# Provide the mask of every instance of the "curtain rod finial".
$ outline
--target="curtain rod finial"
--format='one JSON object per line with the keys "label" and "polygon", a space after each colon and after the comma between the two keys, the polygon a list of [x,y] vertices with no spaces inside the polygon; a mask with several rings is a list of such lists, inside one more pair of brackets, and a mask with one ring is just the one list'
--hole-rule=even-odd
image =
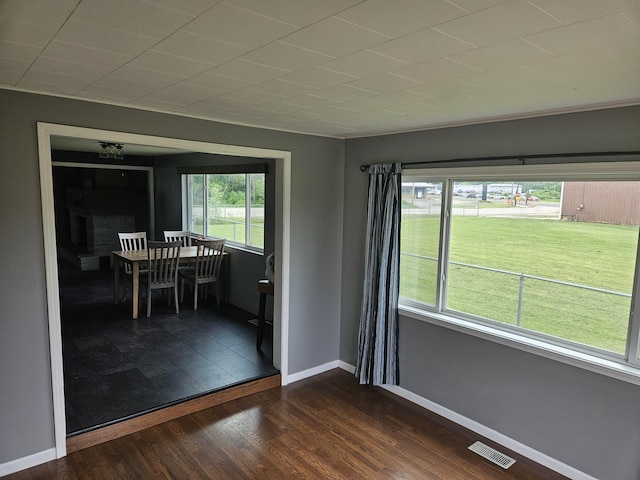
{"label": "curtain rod finial", "polygon": [[366,164],[362,164],[364,165],[360,165],[360,170],[361,172],[365,172],[368,168],[369,170],[370,165]]}

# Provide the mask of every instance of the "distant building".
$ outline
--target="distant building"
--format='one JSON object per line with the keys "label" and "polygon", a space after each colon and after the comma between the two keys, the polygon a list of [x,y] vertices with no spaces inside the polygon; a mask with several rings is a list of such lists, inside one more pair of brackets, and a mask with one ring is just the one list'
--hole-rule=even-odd
{"label": "distant building", "polygon": [[442,184],[438,183],[439,184],[424,182],[407,182],[402,184],[402,196],[415,199],[420,199],[425,198],[425,196],[429,194],[434,195],[440,195],[441,193]]}
{"label": "distant building", "polygon": [[640,182],[564,182],[561,206],[561,218],[564,220],[586,222],[607,223],[629,225],[640,225]]}

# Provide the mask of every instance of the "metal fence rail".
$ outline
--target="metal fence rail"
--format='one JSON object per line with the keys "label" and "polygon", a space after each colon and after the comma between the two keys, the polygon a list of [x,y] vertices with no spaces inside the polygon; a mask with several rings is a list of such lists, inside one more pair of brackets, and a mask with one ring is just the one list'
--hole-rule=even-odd
{"label": "metal fence rail", "polygon": [[[450,261],[449,264],[480,270],[493,272],[520,278],[519,279],[518,298],[516,324],[519,327],[521,322],[522,307],[524,295],[525,279],[537,280],[579,289],[592,291],[631,299],[632,295],[628,293],[614,291],[586,285],[579,284],[522,273],[476,265],[460,262]],[[438,258],[423,255],[401,252],[401,255],[414,258],[436,262],[438,261]]]}
{"label": "metal fence rail", "polygon": [[[246,224],[242,221],[230,220],[226,218],[218,217],[212,217],[209,219],[210,223],[210,228],[212,224],[223,225],[230,225],[233,229],[233,233],[232,238],[227,239],[233,241],[238,241],[238,237],[241,233],[243,237],[244,237]],[[251,223],[250,227],[252,230],[257,229],[264,229],[264,224]],[[244,244],[244,238],[240,239]]]}

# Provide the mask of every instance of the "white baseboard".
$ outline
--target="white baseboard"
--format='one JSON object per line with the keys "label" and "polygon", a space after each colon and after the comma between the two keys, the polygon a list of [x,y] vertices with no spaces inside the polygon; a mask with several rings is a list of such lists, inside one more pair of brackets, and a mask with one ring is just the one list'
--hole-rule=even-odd
{"label": "white baseboard", "polygon": [[56,459],[56,448],[52,448],[28,456],[0,464],[0,477],[1,477],[39,465]]}
{"label": "white baseboard", "polygon": [[339,368],[344,370],[352,374],[356,373],[355,372],[355,366],[352,365],[347,363],[340,360],[339,363]]}
{"label": "white baseboard", "polygon": [[[526,457],[535,462],[574,480],[597,480],[597,479],[513,439],[436,403],[398,386],[390,385],[383,385],[382,388],[445,418]],[[355,373],[355,367],[339,360],[339,368],[351,373]]]}
{"label": "white baseboard", "polygon": [[314,376],[339,367],[339,361],[335,360],[303,371],[288,375],[286,379],[287,384],[302,380],[306,378]]}

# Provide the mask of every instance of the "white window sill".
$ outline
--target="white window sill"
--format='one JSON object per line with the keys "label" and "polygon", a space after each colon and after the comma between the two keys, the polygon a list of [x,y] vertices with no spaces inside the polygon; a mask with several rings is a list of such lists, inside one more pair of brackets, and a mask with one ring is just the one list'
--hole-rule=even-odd
{"label": "white window sill", "polygon": [[433,312],[428,312],[406,305],[399,305],[399,314],[410,318],[440,326],[537,355],[630,383],[640,385],[640,368],[624,363],[609,360],[545,342],[488,326]]}

